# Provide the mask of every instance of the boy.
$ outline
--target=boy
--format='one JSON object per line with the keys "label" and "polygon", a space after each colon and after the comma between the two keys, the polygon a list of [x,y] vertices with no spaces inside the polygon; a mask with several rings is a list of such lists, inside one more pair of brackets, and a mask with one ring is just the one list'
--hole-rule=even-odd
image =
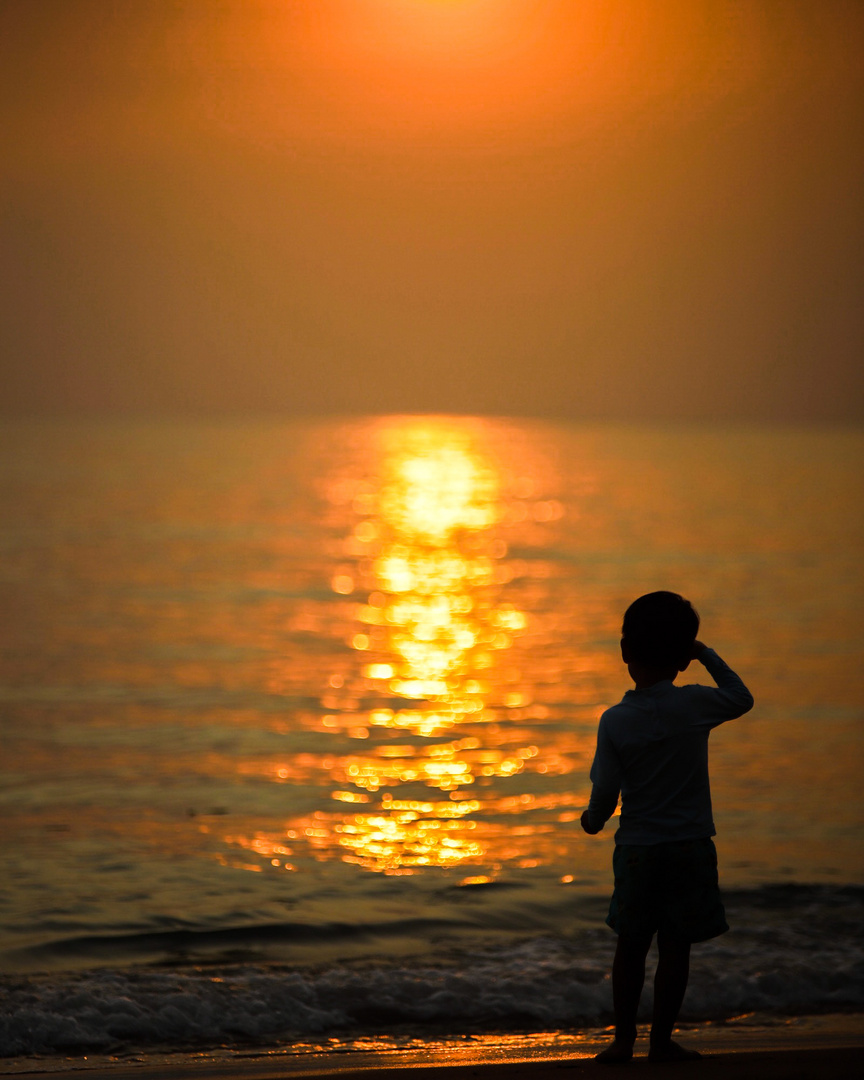
{"label": "boy", "polygon": [[[670,1038],[688,984],[690,944],[712,938],[728,930],[719,893],[708,771],[708,738],[711,728],[748,712],[754,699],[737,675],[709,648],[696,639],[700,620],[690,603],[678,594],[662,591],[641,596],[625,612],[621,643],[622,657],[635,684],[618,705],[607,710],[600,719],[596,752],[590,775],[593,785],[589,805],[580,818],[585,833],[597,834],[612,815],[621,794],[621,812],[613,861],[615,884],[607,923],[619,934],[612,975],[616,1027],[614,1042],[596,1057],[603,1063],[621,1063],[632,1058],[639,1001],[645,976],[645,959],[656,931],[658,948],[649,1059],[656,1062],[699,1058]],[[717,686],[674,686],[674,680],[693,659],[701,661]]]}

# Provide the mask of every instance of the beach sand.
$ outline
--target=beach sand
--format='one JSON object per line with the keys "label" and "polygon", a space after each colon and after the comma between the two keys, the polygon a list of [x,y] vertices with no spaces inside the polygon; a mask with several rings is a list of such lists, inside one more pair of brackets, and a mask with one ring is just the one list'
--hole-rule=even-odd
{"label": "beach sand", "polygon": [[660,1065],[647,1062],[647,1032],[641,1030],[634,1060],[626,1065],[603,1066],[592,1058],[608,1042],[611,1032],[595,1030],[573,1037],[567,1046],[551,1036],[518,1046],[487,1036],[482,1041],[409,1050],[379,1049],[297,1053],[283,1050],[224,1050],[203,1054],[173,1054],[118,1058],[108,1056],[25,1058],[0,1060],[0,1075],[25,1076],[33,1080],[74,1071],[75,1080],[273,1080],[277,1078],[359,1080],[381,1075],[390,1080],[416,1080],[419,1072],[428,1080],[560,1080],[568,1076],[614,1078],[618,1077],[689,1076],[709,1080],[857,1080],[864,1075],[864,1015],[839,1015],[797,1018],[771,1025],[704,1024],[676,1032],[676,1039],[704,1055],[700,1061]]}
{"label": "beach sand", "polygon": [[[266,1069],[248,1067],[250,1063],[213,1067],[194,1062],[157,1066],[129,1066],[74,1069],[76,1080],[110,1075],[112,1080],[245,1080],[274,1080],[278,1078],[335,1077],[344,1080],[353,1077],[364,1080],[374,1076],[386,1076],[387,1080],[417,1080],[418,1072],[428,1074],[428,1080],[555,1080],[573,1074],[583,1077],[645,1077],[670,1075],[697,1077],[703,1080],[858,1080],[864,1073],[864,1046],[805,1050],[777,1050],[711,1054],[698,1061],[671,1065],[650,1064],[643,1056],[626,1065],[604,1066],[588,1058],[459,1065],[425,1065],[403,1066],[381,1063],[360,1068],[352,1063],[315,1064],[295,1058],[268,1061]],[[57,1077],[57,1071],[42,1073],[20,1071],[17,1075],[33,1077]]]}

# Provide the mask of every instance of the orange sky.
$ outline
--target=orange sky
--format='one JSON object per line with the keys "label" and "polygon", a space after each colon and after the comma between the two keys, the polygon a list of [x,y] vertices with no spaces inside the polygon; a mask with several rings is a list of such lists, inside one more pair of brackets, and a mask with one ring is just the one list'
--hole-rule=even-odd
{"label": "orange sky", "polygon": [[850,0],[126,0],[0,0],[0,87],[2,230],[3,411],[91,411],[482,412],[622,419],[860,420],[862,396],[862,172],[864,5]]}

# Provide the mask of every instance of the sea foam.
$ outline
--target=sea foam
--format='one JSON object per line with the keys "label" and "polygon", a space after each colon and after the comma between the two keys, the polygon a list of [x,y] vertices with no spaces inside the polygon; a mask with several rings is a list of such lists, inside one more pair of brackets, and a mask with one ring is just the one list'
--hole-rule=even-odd
{"label": "sea foam", "polygon": [[[596,933],[574,940],[539,937],[434,961],[367,961],[308,968],[244,964],[198,967],[110,969],[5,979],[0,986],[0,1051],[3,1055],[203,1049],[219,1045],[278,1044],[345,1034],[355,1037],[399,1030],[413,1034],[524,1029],[581,1028],[610,1022],[612,1005],[609,966],[614,937]],[[864,1010],[864,948],[858,930],[849,923],[851,895],[847,894],[831,929],[825,903],[818,903],[823,918],[809,921],[797,904],[797,916],[775,905],[740,929],[696,948],[682,1020],[718,1020],[751,1011],[778,1015]],[[643,1002],[643,1014],[651,1013],[650,977]]]}

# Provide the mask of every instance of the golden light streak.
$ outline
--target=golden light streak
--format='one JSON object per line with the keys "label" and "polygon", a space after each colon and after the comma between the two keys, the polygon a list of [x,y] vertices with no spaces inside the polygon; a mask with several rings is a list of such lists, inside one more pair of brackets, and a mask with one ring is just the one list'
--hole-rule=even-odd
{"label": "golden light streak", "polygon": [[[428,739],[489,720],[490,655],[510,646],[510,635],[526,628],[528,618],[511,604],[496,604],[496,568],[507,548],[491,531],[502,515],[498,475],[462,431],[440,423],[412,422],[385,433],[381,486],[354,503],[363,518],[353,530],[353,540],[369,547],[369,594],[356,613],[366,629],[351,636],[352,648],[375,655],[362,669],[369,686],[391,699],[403,698],[410,707],[373,709],[368,715],[369,730],[391,729]],[[396,798],[385,792],[378,810],[331,818],[327,842],[338,846],[343,859],[372,870],[390,873],[481,859],[487,851],[470,816],[481,808],[479,800],[437,801]],[[454,793],[472,786],[479,778],[516,776],[538,749],[532,746],[510,750],[484,745],[480,737],[473,735],[425,745],[382,744],[371,753],[344,760],[333,772],[370,797],[382,788],[419,784],[428,789]],[[347,571],[334,577],[333,590],[347,595],[356,577]],[[524,690],[507,693],[505,705],[527,704],[529,695]]]}
{"label": "golden light streak", "polygon": [[333,736],[334,750],[238,764],[237,768],[278,782],[330,790],[330,807],[288,821],[282,833],[232,836],[231,845],[275,863],[284,857],[279,845],[300,846],[317,860],[338,859],[376,873],[411,874],[430,868],[478,867],[469,884],[495,876],[502,866],[536,867],[553,860],[562,843],[555,830],[576,819],[585,791],[538,795],[501,791],[524,775],[562,777],[587,766],[585,749],[578,738],[564,732],[541,750],[531,725],[545,722],[550,709],[535,699],[535,684],[510,656],[518,639],[533,629],[531,616],[502,591],[517,571],[503,534],[506,524],[556,521],[562,504],[541,497],[549,482],[522,460],[516,478],[498,472],[476,429],[454,420],[384,420],[368,437],[373,449],[363,477],[335,479],[326,491],[334,507],[348,507],[351,517],[339,523],[345,537],[328,581],[345,623],[342,637],[355,662],[322,680],[321,712],[312,729]]}

